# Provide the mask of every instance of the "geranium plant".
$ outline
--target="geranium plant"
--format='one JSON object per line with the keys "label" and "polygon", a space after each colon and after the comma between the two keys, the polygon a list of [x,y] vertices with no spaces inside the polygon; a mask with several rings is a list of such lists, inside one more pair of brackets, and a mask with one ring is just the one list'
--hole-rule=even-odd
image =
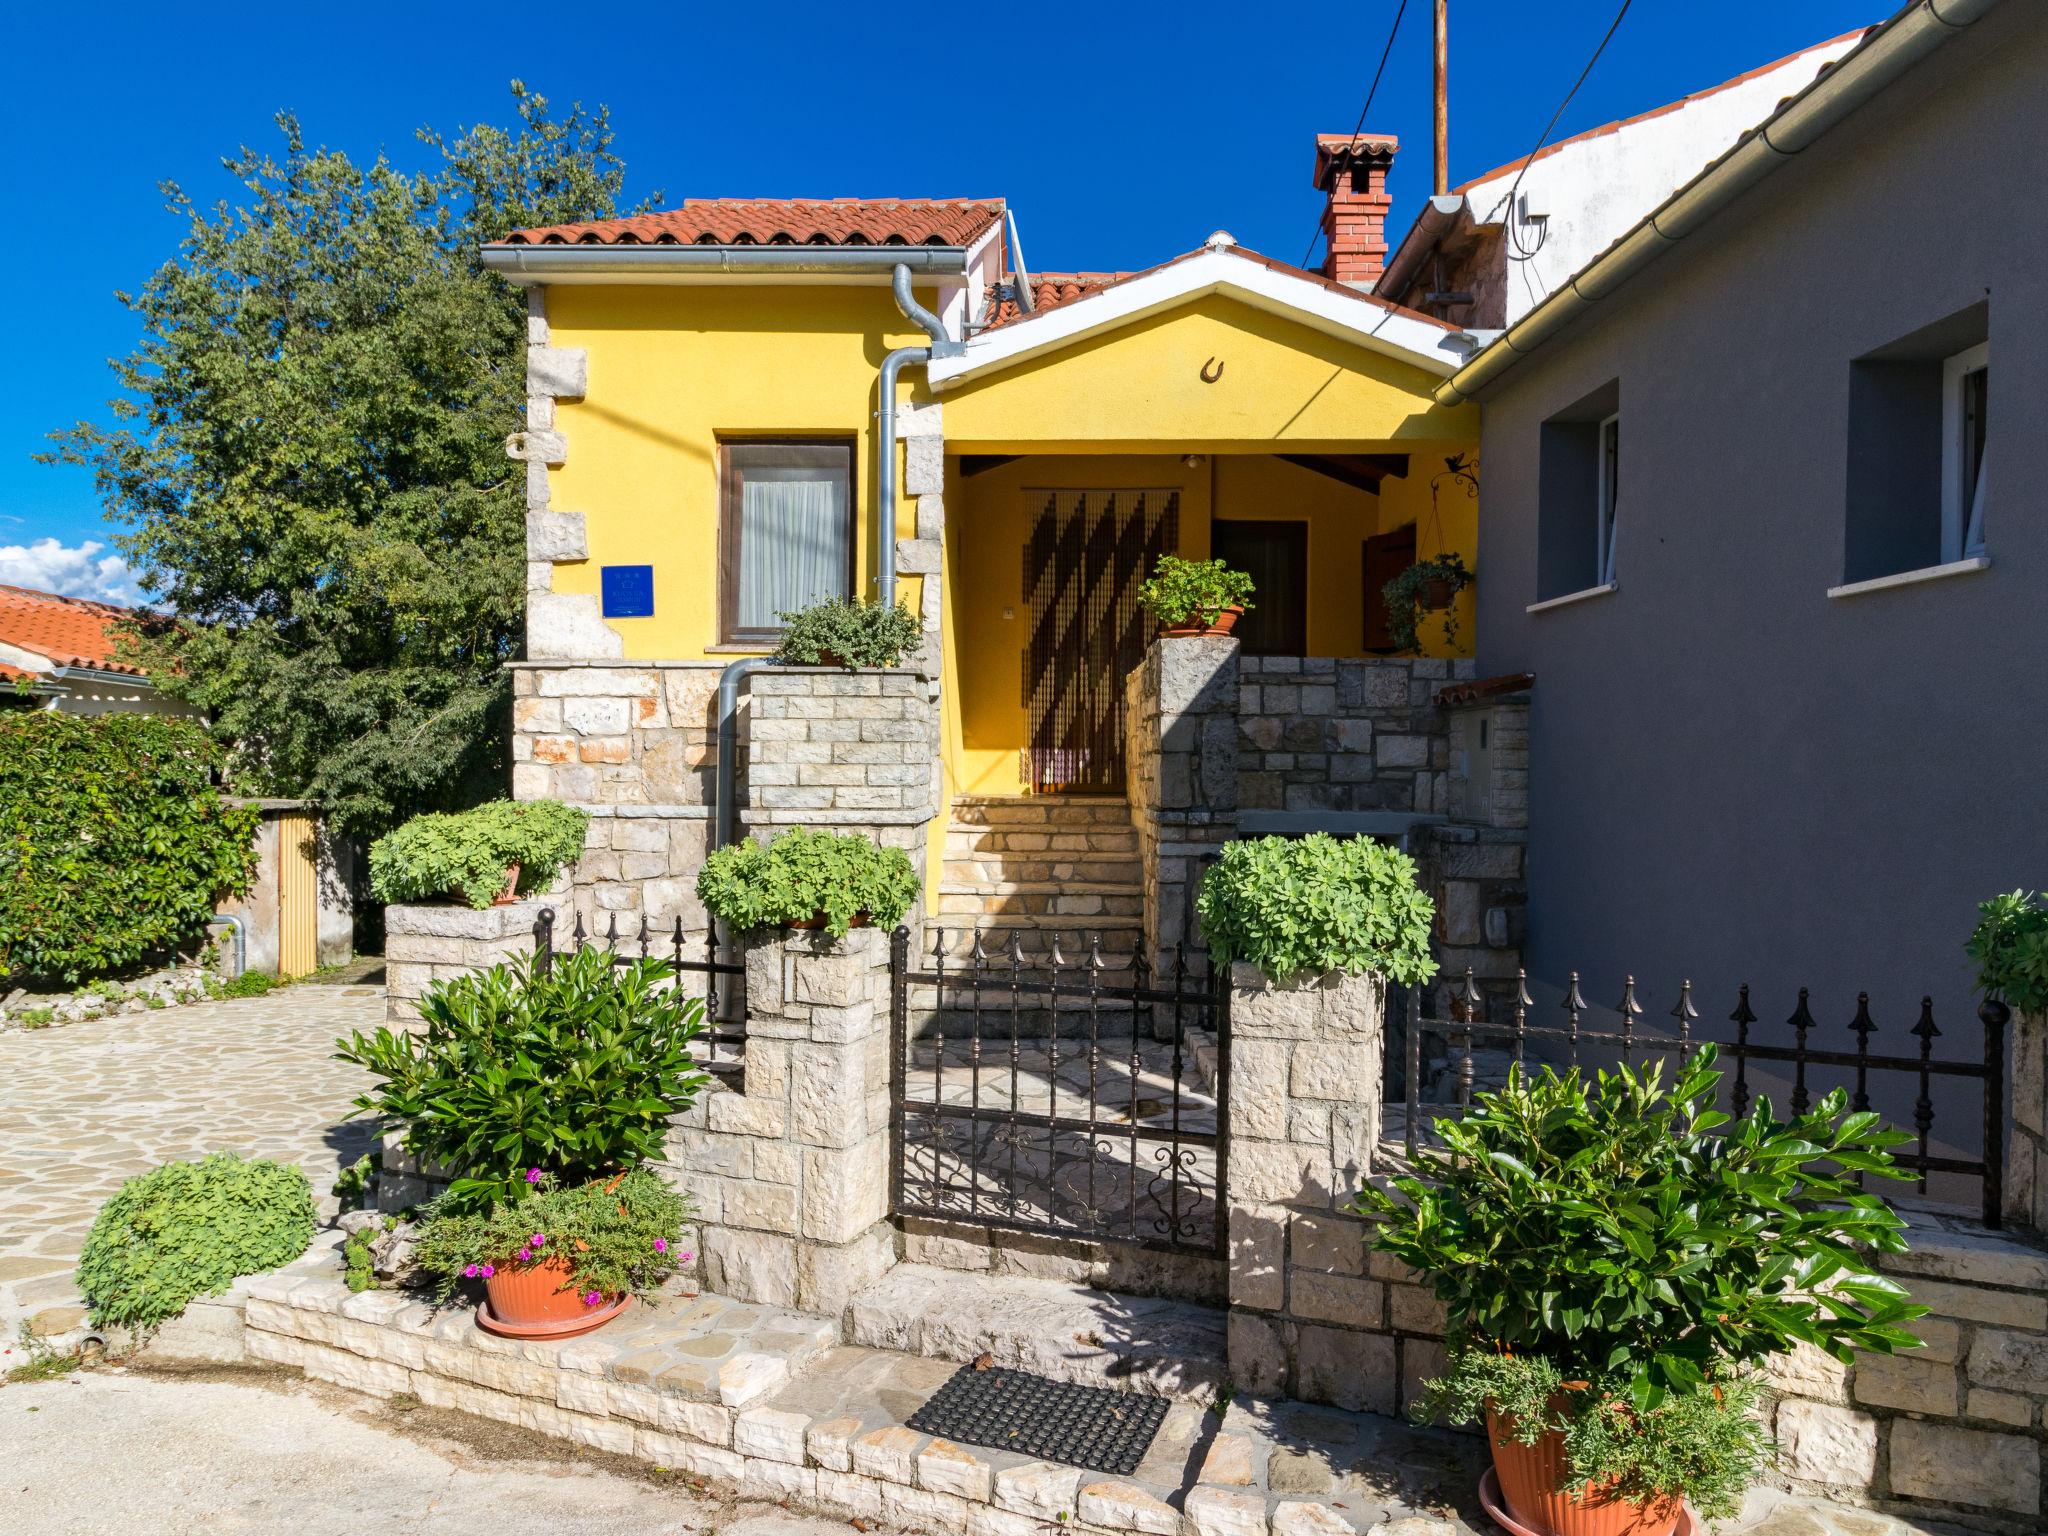
{"label": "geranium plant", "polygon": [[1282,982],[1302,973],[1378,970],[1403,986],[1429,979],[1438,969],[1428,950],[1434,905],[1417,883],[1414,861],[1398,851],[1364,838],[1342,840],[1316,832],[1298,839],[1272,837],[1228,843],[1204,878],[1196,901],[1204,942],[1219,965],[1245,960]]}
{"label": "geranium plant", "polygon": [[834,597],[796,611],[777,614],[785,625],[775,656],[778,661],[794,664],[843,666],[849,668],[898,666],[904,654],[916,649],[923,637],[919,620],[906,604],[886,605],[874,599]]}
{"label": "geranium plant", "polygon": [[415,1233],[414,1262],[435,1275],[439,1294],[446,1299],[465,1281],[489,1280],[502,1268],[540,1264],[553,1257],[568,1265],[567,1281],[587,1307],[627,1294],[646,1295],[695,1256],[683,1247],[683,1226],[689,1215],[688,1201],[648,1169],[634,1169],[612,1180],[566,1184],[535,1167],[514,1183],[521,1193],[497,1199],[481,1210],[451,1196],[426,1209]]}
{"label": "geranium plant", "polygon": [[1138,602],[1166,628],[1214,626],[1225,609],[1249,610],[1255,586],[1251,577],[1218,559],[1195,561],[1169,554],[1160,556],[1152,576],[1138,586]]}
{"label": "geranium plant", "polygon": [[544,887],[583,850],[589,813],[551,800],[516,802],[504,799],[458,813],[432,813],[416,817],[373,843],[369,856],[371,889],[386,903],[418,901],[453,894],[475,909],[487,908],[506,887],[508,870],[518,865],[518,887],[524,891]]}
{"label": "geranium plant", "polygon": [[919,880],[908,856],[902,849],[882,848],[865,836],[791,828],[764,844],[747,839],[713,852],[700,869],[696,892],[709,913],[737,931],[808,924],[817,919],[833,937],[843,937],[859,919],[890,928],[900,921],[918,895]]}
{"label": "geranium plant", "polygon": [[1419,649],[1419,627],[1423,611],[1441,611],[1441,629],[1445,645],[1454,644],[1457,634],[1455,600],[1457,593],[1474,581],[1474,574],[1457,551],[1448,550],[1414,564],[1383,585],[1382,593],[1387,611],[1387,632],[1396,650],[1406,651]]}
{"label": "geranium plant", "polygon": [[1767,1099],[1738,1121],[1713,1108],[1720,1076],[1708,1045],[1663,1083],[1663,1063],[1584,1077],[1511,1069],[1505,1089],[1480,1095],[1463,1118],[1436,1121],[1441,1150],[1422,1150],[1418,1173],[1363,1190],[1355,1208],[1375,1223],[1371,1244],[1420,1274],[1446,1308],[1450,1374],[1428,1386],[1420,1407],[1462,1423],[1488,1417],[1497,1446],[1562,1437],[1566,1486],[1640,1504],[1685,1495],[1709,1518],[1731,1513],[1768,1451],[1748,1417],[1758,1364],[1803,1342],[1848,1361],[1857,1350],[1890,1354],[1920,1341],[1902,1325],[1925,1312],[1871,1265],[1871,1255],[1904,1251],[1903,1221],[1858,1178],[1902,1178],[1887,1149],[1910,1139],[1867,1111],[1849,1113],[1840,1089],[1789,1121],[1776,1118]]}
{"label": "geranium plant", "polygon": [[477,1211],[524,1190],[525,1170],[536,1168],[569,1184],[602,1178],[662,1157],[669,1120],[690,1106],[708,1080],[689,1049],[703,1025],[704,1003],[678,990],[672,968],[660,959],[627,960],[594,945],[555,956],[544,970],[531,955],[431,985],[419,1002],[423,1029],[354,1034],[338,1042],[337,1058],[365,1068],[383,1082],[354,1100],[358,1108],[404,1124],[407,1149],[454,1171],[451,1210]]}

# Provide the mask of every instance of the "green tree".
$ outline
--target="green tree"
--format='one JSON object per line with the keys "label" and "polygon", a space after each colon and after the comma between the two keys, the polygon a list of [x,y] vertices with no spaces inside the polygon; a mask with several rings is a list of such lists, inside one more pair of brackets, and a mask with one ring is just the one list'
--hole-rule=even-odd
{"label": "green tree", "polygon": [[88,466],[143,585],[174,618],[139,625],[127,644],[168,692],[196,703],[237,751],[237,781],[254,790],[315,797],[347,832],[373,834],[421,810],[468,804],[502,789],[509,687],[501,664],[520,653],[523,604],[523,470],[503,453],[524,407],[524,296],[479,265],[477,245],[517,227],[615,215],[624,181],[604,108],[551,116],[545,99],[513,82],[517,126],[475,126],[452,138],[421,130],[438,162],[420,174],[306,145],[296,117],[280,113],[281,156],[244,148],[223,163],[248,191],[245,205],[202,208],[173,183],[164,187],[171,211],[187,223],[176,255],[122,301],[140,320],[141,344],[113,366],[120,385],[107,425],[83,422],[56,434],[52,460]]}

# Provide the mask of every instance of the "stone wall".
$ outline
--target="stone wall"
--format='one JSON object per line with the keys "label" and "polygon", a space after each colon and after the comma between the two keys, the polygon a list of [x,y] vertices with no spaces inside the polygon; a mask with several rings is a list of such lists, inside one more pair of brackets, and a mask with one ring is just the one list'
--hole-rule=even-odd
{"label": "stone wall", "polygon": [[2048,1236],[2048,1013],[2015,1012],[2008,1023],[2012,1116],[2008,1126],[2008,1144],[2003,1194],[2007,1225]]}
{"label": "stone wall", "polygon": [[451,903],[388,906],[385,910],[387,1016],[395,1023],[419,1018],[418,1000],[430,984],[488,967],[519,953],[530,953],[535,945],[535,926],[547,900],[531,898],[478,910]]}
{"label": "stone wall", "polygon": [[1238,799],[1242,808],[1299,811],[1386,811],[1449,813],[1450,743],[1435,696],[1452,678],[1471,679],[1475,663],[1437,659],[1355,659],[1247,656],[1239,661]]}
{"label": "stone wall", "polygon": [[887,1271],[896,1259],[895,1231],[889,1224],[889,934],[869,927],[835,940],[823,933],[774,932],[749,935],[746,957],[748,1036],[741,1088],[709,1092],[671,1127],[666,1171],[694,1200],[700,1229],[700,1266],[705,1287],[728,1297],[837,1316],[855,1291]]}

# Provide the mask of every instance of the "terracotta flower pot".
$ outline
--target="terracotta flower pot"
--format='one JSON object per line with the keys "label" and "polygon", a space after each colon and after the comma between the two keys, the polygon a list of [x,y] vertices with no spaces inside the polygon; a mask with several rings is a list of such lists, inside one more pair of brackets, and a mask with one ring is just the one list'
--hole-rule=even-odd
{"label": "terracotta flower pot", "polygon": [[1223,636],[1229,634],[1244,611],[1241,605],[1232,605],[1222,609],[1213,623],[1206,625],[1191,620],[1178,625],[1161,627],[1162,638],[1179,638],[1209,636]]}
{"label": "terracotta flower pot", "polygon": [[493,1273],[485,1279],[486,1301],[478,1314],[479,1325],[491,1332],[515,1338],[560,1338],[590,1331],[619,1314],[631,1300],[630,1295],[607,1299],[595,1305],[587,1304],[572,1282],[571,1268],[567,1260],[554,1256],[524,1264],[511,1260],[493,1265]]}
{"label": "terracotta flower pot", "polygon": [[1419,598],[1420,607],[1429,610],[1440,610],[1449,608],[1455,600],[1458,587],[1450,578],[1436,577],[1430,579],[1423,584]]}
{"label": "terracotta flower pot", "polygon": [[493,899],[493,905],[510,905],[518,899],[517,889],[521,871],[521,865],[517,860],[508,865],[504,887]]}
{"label": "terracotta flower pot", "polygon": [[1516,1522],[1542,1536],[1672,1536],[1684,1510],[1683,1498],[1669,1495],[1642,1506],[1609,1496],[1590,1485],[1567,1491],[1559,1489],[1567,1469],[1563,1434],[1547,1430],[1533,1445],[1513,1439],[1514,1418],[1496,1413],[1489,1403],[1485,1418],[1500,1492]]}

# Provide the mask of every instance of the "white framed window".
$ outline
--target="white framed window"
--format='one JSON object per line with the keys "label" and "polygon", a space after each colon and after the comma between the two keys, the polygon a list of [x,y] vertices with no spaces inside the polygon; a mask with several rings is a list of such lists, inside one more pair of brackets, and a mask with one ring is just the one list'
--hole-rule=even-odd
{"label": "white framed window", "polygon": [[1984,522],[1986,495],[1986,427],[1989,371],[1987,340],[1944,359],[1942,373],[1941,537],[1943,562],[1953,562],[1985,555]]}
{"label": "white framed window", "polygon": [[1597,496],[1595,567],[1597,586],[1613,585],[1615,579],[1619,450],[1619,413],[1608,416],[1599,422],[1597,432],[1596,492]]}

